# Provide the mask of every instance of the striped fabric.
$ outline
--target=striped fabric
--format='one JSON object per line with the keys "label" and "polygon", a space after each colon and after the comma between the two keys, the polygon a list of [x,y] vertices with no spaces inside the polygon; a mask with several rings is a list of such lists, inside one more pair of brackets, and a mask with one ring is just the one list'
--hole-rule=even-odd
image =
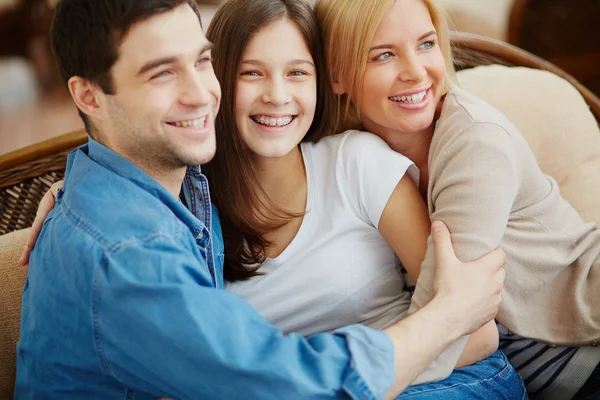
{"label": "striped fabric", "polygon": [[506,355],[522,378],[532,399],[546,399],[567,400],[572,398],[583,385],[600,361],[600,348],[586,347],[566,347],[551,345],[520,337],[511,333],[502,325],[498,324],[500,339],[500,348]]}

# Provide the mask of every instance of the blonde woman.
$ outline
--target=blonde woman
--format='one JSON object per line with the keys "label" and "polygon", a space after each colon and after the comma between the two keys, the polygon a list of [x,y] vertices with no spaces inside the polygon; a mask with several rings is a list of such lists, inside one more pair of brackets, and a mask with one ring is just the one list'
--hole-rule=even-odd
{"label": "blonde woman", "polygon": [[[502,306],[497,318],[500,323],[501,348],[511,359],[532,393],[552,399],[592,398],[596,384],[600,349],[595,347],[600,336],[600,270],[600,229],[594,224],[584,222],[577,213],[560,195],[556,181],[542,173],[524,139],[515,127],[494,108],[456,86],[446,19],[436,0],[317,0],[315,8],[323,28],[329,73],[341,105],[340,123],[344,128],[368,130],[383,139],[389,147],[413,160],[419,169],[419,191],[428,205],[431,219],[444,221],[449,226],[459,257],[464,260],[474,259],[499,246],[508,253],[507,279]],[[434,256],[429,245],[417,286],[429,287]],[[421,303],[425,290],[416,292],[414,302]]]}

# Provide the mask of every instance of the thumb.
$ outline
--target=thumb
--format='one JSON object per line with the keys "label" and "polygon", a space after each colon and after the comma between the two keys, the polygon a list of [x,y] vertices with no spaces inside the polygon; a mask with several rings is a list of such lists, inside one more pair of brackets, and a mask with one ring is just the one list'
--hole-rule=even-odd
{"label": "thumb", "polygon": [[440,221],[435,221],[432,225],[432,236],[437,268],[450,264],[455,263],[457,260],[452,244],[450,233],[446,225]]}

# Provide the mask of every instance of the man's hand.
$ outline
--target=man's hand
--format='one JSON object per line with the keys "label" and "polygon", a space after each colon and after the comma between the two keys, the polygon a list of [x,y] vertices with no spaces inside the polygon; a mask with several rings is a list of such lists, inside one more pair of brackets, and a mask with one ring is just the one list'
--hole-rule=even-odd
{"label": "man's hand", "polygon": [[456,317],[457,327],[463,330],[462,334],[470,334],[477,330],[496,316],[502,299],[501,292],[503,288],[505,276],[504,265],[506,261],[506,255],[501,249],[497,249],[476,261],[465,263],[457,259],[453,249],[450,234],[446,225],[438,221],[432,224],[432,236],[435,249],[436,263],[436,274],[434,282],[435,299],[439,299]]}
{"label": "man's hand", "polygon": [[58,181],[52,185],[49,191],[45,193],[45,194],[40,202],[33,224],[29,233],[27,244],[18,262],[19,266],[28,267],[29,259],[31,250],[33,249],[39,235],[44,222],[46,218],[55,205],[55,199],[59,189],[62,189],[64,185],[64,181]]}

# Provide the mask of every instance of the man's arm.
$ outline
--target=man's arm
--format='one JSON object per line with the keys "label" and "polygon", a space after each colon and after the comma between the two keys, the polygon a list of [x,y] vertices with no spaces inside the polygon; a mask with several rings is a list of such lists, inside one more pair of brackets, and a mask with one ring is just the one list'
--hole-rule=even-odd
{"label": "man's arm", "polygon": [[[485,323],[495,315],[499,303],[498,272],[503,261],[495,254],[482,261],[476,267],[453,260],[447,229],[437,233],[444,242],[436,299],[412,316],[383,332],[360,326],[350,326],[332,334],[320,334],[305,338],[295,334],[286,335],[265,321],[245,302],[232,294],[209,287],[210,278],[207,273],[190,264],[188,256],[172,241],[162,238],[143,246],[123,248],[111,256],[108,265],[98,270],[96,328],[98,353],[107,373],[130,387],[159,396],[178,398],[218,398],[222,399],[257,398],[382,398],[394,383],[390,395],[396,396],[453,340]],[[465,287],[476,283],[482,288],[466,293]]]}

